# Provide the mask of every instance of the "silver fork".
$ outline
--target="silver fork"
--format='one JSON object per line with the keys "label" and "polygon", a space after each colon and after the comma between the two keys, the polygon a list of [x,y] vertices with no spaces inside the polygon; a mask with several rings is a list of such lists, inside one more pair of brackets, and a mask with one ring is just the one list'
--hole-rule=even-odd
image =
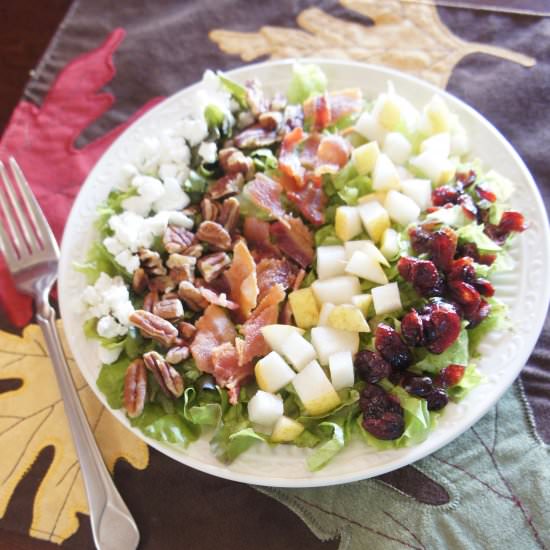
{"label": "silver fork", "polygon": [[78,397],[63,351],[55,323],[55,311],[49,303],[49,293],[57,277],[59,250],[56,240],[20,168],[12,156],[9,160],[15,185],[0,160],[0,174],[5,186],[0,193],[1,210],[5,225],[0,221],[0,247],[18,290],[33,297],[36,305],[36,318],[43,332],[50,357],[52,361],[81,468],[88,499],[93,536],[96,547],[101,550],[134,550],[139,542],[139,532],[134,520],[117,490],[102,458]]}

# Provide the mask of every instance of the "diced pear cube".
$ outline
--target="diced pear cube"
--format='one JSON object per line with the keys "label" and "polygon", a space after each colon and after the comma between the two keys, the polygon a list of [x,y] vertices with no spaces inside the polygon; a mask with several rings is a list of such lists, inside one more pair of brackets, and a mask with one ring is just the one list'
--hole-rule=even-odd
{"label": "diced pear cube", "polygon": [[451,135],[447,132],[443,132],[434,135],[426,139],[421,143],[420,148],[420,152],[424,152],[430,150],[442,157],[446,158],[450,155],[451,145]]}
{"label": "diced pear cube", "polygon": [[329,327],[316,327],[311,330],[311,335],[312,343],[317,353],[319,361],[322,365],[327,365],[330,355],[342,351],[349,351],[353,354],[357,353],[359,345],[359,337],[358,333],[354,332],[340,330]]}
{"label": "diced pear cube", "polygon": [[450,154],[455,155],[461,157],[469,152],[469,140],[467,135],[464,129],[460,128],[460,129],[456,131],[451,134],[451,139]]}
{"label": "diced pear cube", "polygon": [[383,153],[379,154],[373,171],[372,180],[372,186],[375,191],[393,189],[400,189],[400,182],[399,175],[395,166],[388,156]]}
{"label": "diced pear cube", "polygon": [[380,94],[373,109],[373,116],[375,116],[380,124],[387,130],[393,130],[398,126],[401,118],[401,111],[398,99],[396,98],[395,94]]}
{"label": "diced pear cube", "polygon": [[353,386],[354,382],[354,368],[352,354],[348,351],[340,352],[334,354],[329,357],[329,364],[330,376],[332,384],[337,391],[344,388]]}
{"label": "diced pear cube", "polygon": [[292,333],[296,333],[300,335],[304,334],[304,330],[298,327],[292,325],[274,324],[272,325],[266,325],[260,329],[263,337],[272,350],[281,354],[281,348],[284,343]]}
{"label": "diced pear cube", "polygon": [[376,315],[379,315],[400,310],[402,307],[398,285],[395,281],[386,285],[373,288],[371,291]]}
{"label": "diced pear cube", "polygon": [[346,256],[344,246],[333,245],[335,246],[321,246],[316,249],[317,257],[317,274],[319,279],[325,279],[336,276],[345,274]]}
{"label": "diced pear cube", "polygon": [[334,307],[334,308],[329,315],[328,322],[329,326],[341,330],[356,332],[370,332],[370,328],[366,321],[364,316],[360,309],[353,305],[343,304]]}
{"label": "diced pear cube", "polygon": [[357,207],[349,206],[340,206],[336,209],[335,218],[335,230],[337,237],[343,241],[347,241],[358,235],[362,230],[361,220],[358,209]]}
{"label": "diced pear cube", "polygon": [[430,180],[426,179],[416,179],[411,179],[401,181],[401,189],[402,193],[414,200],[418,205],[422,211],[426,210],[432,203],[431,199],[432,189]]}
{"label": "diced pear cube", "polygon": [[392,228],[387,228],[382,237],[380,248],[381,253],[389,260],[395,259],[398,255],[400,251],[399,238],[399,234]]}
{"label": "diced pear cube", "polygon": [[375,201],[381,203],[382,205],[388,192],[384,191],[376,191],[363,196],[358,199],[358,204],[360,205],[366,203]]}
{"label": "diced pear cube", "polygon": [[330,381],[317,361],[312,361],[294,378],[293,383],[294,388],[306,410],[309,415],[321,415],[333,409],[340,404],[341,401]]}
{"label": "diced pear cube", "polygon": [[336,306],[334,304],[327,302],[326,302],[322,304],[322,306],[320,312],[318,325],[321,326],[329,326],[328,322],[329,316],[332,311]]}
{"label": "diced pear cube", "polygon": [[282,345],[282,353],[289,363],[293,366],[296,371],[300,371],[309,363],[316,358],[316,353],[311,343],[307,341],[304,337],[296,333],[292,333]]}
{"label": "diced pear cube", "polygon": [[410,159],[410,165],[437,185],[443,184],[451,179],[454,174],[455,168],[453,162],[446,158],[431,150],[427,150]]}
{"label": "diced pear cube", "polygon": [[360,284],[358,278],[353,276],[341,276],[328,279],[315,281],[311,287],[317,300],[321,304],[327,302],[337,305],[347,303],[351,303],[351,298],[360,292]]}
{"label": "diced pear cube", "polygon": [[370,306],[372,302],[372,297],[370,293],[363,294],[357,295],[352,298],[352,304],[359,308],[365,317],[367,317],[369,312]]}
{"label": "diced pear cube", "polygon": [[376,243],[380,241],[382,235],[386,228],[390,227],[390,219],[388,213],[380,203],[376,201],[371,201],[360,205],[358,208],[364,226],[371,239]]}
{"label": "diced pear cube", "polygon": [[361,251],[366,253],[372,257],[377,261],[385,266],[389,267],[389,263],[387,260],[373,242],[369,240],[358,240],[354,241],[349,241],[344,244],[346,259],[349,260],[355,251]]}
{"label": "diced pear cube", "polygon": [[380,152],[377,141],[371,141],[371,142],[364,144],[352,151],[352,159],[355,165],[355,167],[359,175],[365,175],[371,173],[374,168],[377,159]]}
{"label": "diced pear cube", "polygon": [[401,225],[405,226],[412,222],[417,220],[420,214],[420,207],[409,197],[397,191],[393,190],[388,193],[384,206],[392,220]]}
{"label": "diced pear cube", "polygon": [[354,126],[356,132],[360,134],[370,141],[374,142],[383,143],[387,131],[372,114],[368,112],[364,112],[357,121]]}
{"label": "diced pear cube", "polygon": [[295,440],[305,429],[303,425],[292,419],[283,415],[278,419],[273,428],[271,435],[271,441],[277,443],[290,442]]}
{"label": "diced pear cube", "polygon": [[319,316],[319,310],[315,296],[311,287],[310,287],[293,291],[289,296],[289,303],[297,326],[304,329],[311,328],[317,324]]}
{"label": "diced pear cube", "polygon": [[426,106],[424,112],[431,126],[431,133],[435,134],[443,132],[448,132],[451,126],[451,114],[444,100],[438,95],[434,95],[430,102]]}
{"label": "diced pear cube", "polygon": [[411,155],[412,150],[412,146],[408,139],[402,134],[398,132],[391,132],[387,134],[384,142],[383,153],[387,155],[395,164],[404,165]]}
{"label": "diced pear cube", "polygon": [[359,250],[359,251],[354,252],[346,267],[346,272],[379,284],[386,284],[388,279],[380,264],[365,252]]}
{"label": "diced pear cube", "polygon": [[[258,361],[255,366],[255,374],[258,385],[261,389],[267,392],[274,393],[278,391],[290,382],[294,378],[295,373],[277,352],[273,351]],[[303,338],[295,333],[291,333],[299,338]]]}
{"label": "diced pear cube", "polygon": [[276,422],[283,414],[284,410],[283,401],[279,395],[274,395],[261,390],[258,390],[254,396],[250,400],[248,404],[248,415],[251,422],[267,427],[273,426]]}

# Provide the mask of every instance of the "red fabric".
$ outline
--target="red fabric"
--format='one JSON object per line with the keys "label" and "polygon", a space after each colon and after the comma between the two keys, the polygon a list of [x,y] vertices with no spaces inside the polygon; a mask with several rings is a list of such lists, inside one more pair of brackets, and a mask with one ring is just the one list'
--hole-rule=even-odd
{"label": "red fabric", "polygon": [[[0,153],[3,161],[13,154],[23,170],[58,240],[62,237],[63,229],[74,199],[88,173],[109,145],[136,119],[163,98],[155,98],[142,107],[125,123],[80,149],[76,148],[74,142],[86,127],[111,108],[115,100],[112,94],[100,92],[101,88],[115,76],[115,69],[112,58],[114,53],[124,38],[126,32],[120,28],[114,30],[99,48],[75,58],[60,72],[40,107],[26,101],[19,102],[0,141]],[[17,293],[2,257],[0,260],[0,300],[11,322],[18,327],[23,327],[32,319],[31,300]]]}

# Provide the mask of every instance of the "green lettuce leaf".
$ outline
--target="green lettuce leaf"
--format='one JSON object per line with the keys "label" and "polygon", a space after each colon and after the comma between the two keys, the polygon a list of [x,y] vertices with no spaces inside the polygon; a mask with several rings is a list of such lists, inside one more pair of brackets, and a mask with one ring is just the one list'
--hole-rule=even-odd
{"label": "green lettuce leaf", "polygon": [[352,179],[338,192],[338,196],[348,205],[356,205],[359,198],[371,192],[372,190],[372,183],[370,178],[366,176],[359,176]]}
{"label": "green lettuce leaf", "polygon": [[450,364],[454,364],[467,366],[469,361],[469,332],[463,326],[456,341],[448,348],[444,352],[440,354],[427,353],[425,357],[414,365],[411,369],[417,372],[423,371],[435,374]]}
{"label": "green lettuce leaf", "polygon": [[316,246],[340,245],[343,242],[336,236],[334,224],[327,224],[316,231],[314,237]]}
{"label": "green lettuce leaf", "polygon": [[314,452],[307,458],[307,466],[310,471],[318,471],[323,467],[338,453],[344,448],[345,444],[344,430],[338,423],[332,422],[321,422],[318,427],[320,431],[326,431],[328,435],[328,439],[315,448]]}
{"label": "green lettuce leaf", "polygon": [[272,171],[277,169],[278,165],[278,161],[271,149],[267,148],[261,148],[251,152],[250,155],[254,162],[256,169],[262,171],[266,172]]}
{"label": "green lettuce leaf", "polygon": [[449,397],[454,401],[460,401],[474,388],[486,380],[486,377],[480,373],[474,364],[470,364],[465,370],[462,378],[459,383],[449,388],[448,393]]}
{"label": "green lettuce leaf", "polygon": [[469,226],[471,221],[466,217],[461,206],[460,205],[456,205],[450,208],[439,208],[433,212],[428,213],[425,219],[448,225],[454,228],[467,227]]}
{"label": "green lettuce leaf", "polygon": [[491,307],[490,312],[487,318],[474,328],[469,330],[469,348],[471,355],[478,355],[477,350],[479,344],[485,337],[489,333],[496,330],[507,330],[511,328],[512,324],[508,316],[508,309],[506,305],[496,298],[488,298],[488,301]]}
{"label": "green lettuce leaf", "polygon": [[116,262],[113,255],[111,255],[100,241],[95,241],[90,248],[86,257],[86,261],[82,263],[74,262],[74,269],[84,274],[87,280],[88,284],[94,284],[102,272],[107,274],[112,277],[119,275],[127,282],[131,282],[131,275],[121,266]]}
{"label": "green lettuce leaf", "polygon": [[458,237],[460,242],[464,242],[475,243],[481,252],[499,252],[503,249],[488,236],[483,231],[485,225],[481,224],[472,223],[461,227],[457,231]]}
{"label": "green lettuce leaf", "polygon": [[218,70],[217,75],[219,79],[222,84],[237,102],[242,109],[248,109],[248,105],[247,94],[246,88],[242,85],[231,79],[224,74]]}
{"label": "green lettuce leaf", "polygon": [[122,408],[123,404],[124,379],[130,360],[127,356],[122,355],[117,361],[111,364],[102,366],[97,380],[97,385],[99,389],[105,396],[110,407],[116,409]]}
{"label": "green lettuce leaf", "polygon": [[310,97],[314,95],[321,94],[327,89],[327,79],[320,67],[314,64],[307,64],[297,63],[293,65],[291,81],[287,92],[287,96],[290,103],[302,103]]}
{"label": "green lettuce leaf", "polygon": [[200,403],[194,404],[197,400],[197,391],[192,387],[185,388],[183,399],[183,417],[193,424],[203,426],[215,426],[219,423],[222,413],[222,407],[220,403]]}
{"label": "green lettuce leaf", "polygon": [[184,183],[183,186],[184,191],[188,194],[190,198],[192,203],[199,202],[206,190],[208,184],[208,180],[193,170],[191,170],[187,179]]}

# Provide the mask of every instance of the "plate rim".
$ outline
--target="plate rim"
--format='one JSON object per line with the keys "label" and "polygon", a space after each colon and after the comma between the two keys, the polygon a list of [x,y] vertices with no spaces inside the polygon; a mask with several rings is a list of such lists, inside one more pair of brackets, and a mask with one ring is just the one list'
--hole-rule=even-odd
{"label": "plate rim", "polygon": [[[137,428],[133,428],[120,410],[112,409],[90,373],[79,365],[74,348],[71,344],[70,331],[66,331],[66,338],[80,372],[100,402],[116,419],[133,432],[145,443],[180,463],[206,473],[229,480],[245,483],[271,487],[299,488],[338,485],[375,477],[413,463],[432,454],[459,437],[473,425],[478,422],[515,382],[535,346],[547,315],[538,313],[536,329],[523,337],[529,342],[517,359],[518,366],[511,382],[491,394],[491,399],[478,408],[472,419],[442,437],[426,449],[422,444],[412,447],[409,454],[359,472],[316,478],[314,474],[307,478],[267,477],[229,470],[222,463],[218,466],[203,463],[143,434]],[[323,65],[356,66],[382,74],[389,80],[393,76],[430,90],[459,104],[462,109],[486,126],[505,149],[518,168],[533,193],[536,209],[541,215],[544,226],[542,231],[546,258],[550,258],[550,233],[546,209],[536,182],[519,154],[499,130],[486,118],[474,108],[450,92],[413,75],[389,67],[346,60],[316,57],[307,59],[293,58],[241,65],[234,69],[223,72],[229,76],[238,76],[242,72],[285,65],[290,66],[299,60]],[[134,130],[136,126],[155,116],[173,102],[179,101],[181,96],[200,86],[200,81],[183,88],[161,101],[122,132],[100,157],[84,181],[74,202],[64,228],[70,228],[78,215],[84,195],[83,191],[92,185],[97,172],[101,172],[104,157],[126,139],[126,135]],[[68,234],[64,229],[59,266],[59,305],[62,319],[70,306],[67,302],[63,290],[72,268],[69,252]],[[550,299],[550,283],[543,287],[543,301],[547,310]]]}

